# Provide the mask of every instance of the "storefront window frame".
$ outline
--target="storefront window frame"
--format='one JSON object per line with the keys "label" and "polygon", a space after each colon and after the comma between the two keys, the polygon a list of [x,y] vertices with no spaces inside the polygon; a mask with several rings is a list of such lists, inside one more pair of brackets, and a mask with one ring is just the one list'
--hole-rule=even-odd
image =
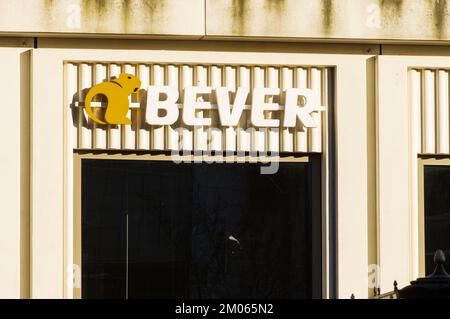
{"label": "storefront window frame", "polygon": [[[323,294],[322,288],[322,284],[325,271],[323,268],[322,260],[327,257],[324,254],[322,242],[323,238],[323,233],[326,229],[322,206],[321,165],[321,155],[312,153],[301,153],[297,154],[280,155],[279,163],[307,163],[311,165],[312,173],[311,185],[312,193],[311,203],[312,233],[312,245],[311,249],[312,253],[312,298],[321,298]],[[173,161],[169,152],[148,151],[140,152],[129,152],[124,154],[124,151],[114,152],[74,150],[74,216],[73,231],[74,239],[73,243],[74,259],[74,264],[79,265],[79,275],[82,275],[82,246],[81,242],[82,236],[81,222],[82,202],[82,161],[87,159],[108,160],[127,160],[156,161]],[[77,287],[73,287],[73,299],[82,299],[82,286]],[[196,161],[196,157],[192,155],[192,159]],[[245,162],[249,162],[247,154]],[[243,157],[239,157],[242,162]]]}
{"label": "storefront window frame", "polygon": [[[31,105],[31,190],[30,198],[31,212],[31,296],[35,298],[53,297],[58,298],[72,298],[70,268],[73,264],[72,235],[69,229],[73,218],[73,141],[67,138],[67,131],[70,127],[69,112],[64,106],[67,100],[64,91],[64,74],[65,62],[138,63],[229,63],[234,64],[327,67],[334,71],[330,73],[331,84],[330,97],[333,101],[333,113],[328,118],[330,127],[324,127],[321,171],[323,216],[326,224],[326,230],[323,234],[322,243],[325,254],[322,264],[324,271],[322,285],[323,298],[347,298],[352,294],[365,298],[369,293],[367,275],[368,258],[367,247],[368,237],[367,228],[368,186],[367,176],[368,155],[367,116],[374,101],[365,84],[373,78],[374,71],[368,63],[374,56],[357,52],[346,54],[313,53],[299,45],[280,43],[271,51],[265,43],[253,43],[250,50],[237,42],[196,44],[174,48],[168,42],[160,41],[139,50],[118,50],[103,48],[64,49],[52,48],[43,48],[32,50]],[[52,78],[54,85],[50,87],[44,79]]]}
{"label": "storefront window frame", "polygon": [[418,158],[418,224],[418,237],[419,241],[418,245],[419,259],[419,275],[422,277],[427,275],[425,268],[425,224],[425,200],[424,196],[425,186],[424,182],[425,166],[446,166],[450,167],[450,156],[446,155],[427,155],[421,154]]}

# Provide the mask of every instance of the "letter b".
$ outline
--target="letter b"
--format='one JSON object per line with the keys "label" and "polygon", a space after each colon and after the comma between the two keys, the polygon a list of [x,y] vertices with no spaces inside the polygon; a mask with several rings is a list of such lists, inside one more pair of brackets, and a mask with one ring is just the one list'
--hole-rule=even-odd
{"label": "letter b", "polygon": [[[146,121],[149,125],[170,125],[176,122],[179,116],[179,112],[178,107],[176,103],[178,99],[179,95],[178,91],[174,88],[167,86],[149,86],[147,93]],[[158,114],[160,109],[165,110],[166,113],[163,117]],[[162,101],[160,99],[160,94],[166,94],[166,99]]]}

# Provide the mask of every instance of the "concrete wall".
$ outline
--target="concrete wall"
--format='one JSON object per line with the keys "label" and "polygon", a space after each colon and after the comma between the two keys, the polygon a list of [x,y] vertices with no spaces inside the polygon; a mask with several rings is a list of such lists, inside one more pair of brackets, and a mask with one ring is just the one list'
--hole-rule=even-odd
{"label": "concrete wall", "polygon": [[0,201],[2,205],[0,212],[0,298],[24,298],[29,297],[29,220],[30,216],[29,197],[29,135],[29,94],[30,52],[25,52],[25,49],[3,48],[0,51],[0,69],[2,73],[0,80],[0,93],[2,97],[2,125],[0,125],[0,146],[2,151],[0,162]]}
{"label": "concrete wall", "polygon": [[219,36],[259,37],[268,38],[289,38],[293,40],[301,38],[311,39],[364,40],[402,40],[425,41],[448,40],[450,35],[448,27],[450,1],[440,0],[320,0],[313,1],[303,0],[234,0],[209,0],[206,6],[206,35],[210,37]]}
{"label": "concrete wall", "polygon": [[[365,85],[367,77],[373,76],[373,72],[368,72],[366,62],[371,56],[360,54],[327,54],[293,53],[290,45],[279,44],[277,50],[267,52],[264,44],[253,43],[253,50],[244,47],[239,43],[222,43],[223,47],[213,46],[217,51],[190,48],[186,50],[182,43],[178,49],[143,50],[67,49],[20,49],[0,48],[0,65],[4,76],[0,81],[0,89],[5,97],[5,121],[0,130],[0,143],[5,151],[0,164],[0,191],[3,209],[0,213],[0,259],[4,261],[0,266],[0,297],[15,298],[23,297],[42,298],[71,298],[68,270],[73,263],[70,257],[74,242],[71,223],[71,208],[74,202],[73,187],[72,144],[68,142],[66,129],[71,130],[64,112],[71,113],[64,101],[63,65],[65,61],[109,61],[141,63],[159,62],[164,63],[212,64],[277,65],[281,60],[284,66],[329,66],[336,69],[336,124],[336,173],[339,198],[336,209],[339,215],[339,225],[338,240],[328,239],[328,233],[324,230],[324,261],[328,258],[326,254],[328,245],[335,244],[339,253],[336,267],[324,262],[324,297],[333,296],[328,290],[328,268],[337,268],[336,278],[338,282],[337,297],[347,298],[353,293],[360,298],[368,297],[367,283],[367,215],[368,205],[366,169],[368,161],[366,127],[368,97]],[[323,200],[326,204],[328,200],[328,168],[324,164],[322,173],[324,185]],[[323,203],[325,214],[329,208]]]}
{"label": "concrete wall", "polygon": [[[35,74],[50,74],[62,84],[62,71],[49,73],[42,61],[56,65],[51,54],[60,54],[59,67],[71,48],[97,49],[96,59],[112,59],[114,51],[118,60],[131,60],[129,48],[152,50],[130,53],[146,62],[156,49],[163,61],[170,54],[175,62],[193,55],[195,60],[208,52],[220,62],[234,58],[239,64],[245,54],[252,57],[265,52],[264,63],[269,59],[288,59],[301,52],[310,53],[311,65],[336,65],[336,57],[326,57],[325,53],[337,54],[349,66],[343,70],[355,68],[355,61],[361,59],[358,71],[348,73],[344,78],[338,73],[337,91],[349,107],[339,113],[339,156],[349,156],[338,161],[340,172],[367,169],[367,176],[359,173],[359,185],[369,185],[357,189],[364,194],[343,196],[342,190],[350,191],[355,182],[355,175],[339,173],[339,211],[346,213],[339,220],[339,238],[338,297],[347,298],[352,292],[358,297],[365,297],[367,290],[366,263],[379,265],[383,273],[381,287],[383,292],[391,290],[394,278],[403,286],[419,275],[419,260],[417,216],[419,210],[417,206],[417,154],[409,137],[411,128],[408,99],[408,67],[449,69],[450,59],[434,56],[450,54],[447,46],[412,46],[367,44],[373,42],[449,43],[450,35],[448,28],[450,1],[442,0],[271,0],[147,0],[58,0],[0,0],[0,36],[0,47],[25,47],[21,48],[2,48],[0,63],[3,76],[0,80],[0,91],[4,96],[4,121],[0,130],[0,144],[5,151],[0,162],[0,190],[2,205],[0,231],[0,265],[0,297],[16,298],[31,297],[63,297],[62,239],[63,197],[59,196],[58,208],[44,209],[54,194],[38,187],[36,173],[32,190],[42,192],[43,196],[30,195],[30,178],[32,172],[40,172],[38,177],[49,180],[55,172],[58,183],[57,191],[62,192],[62,175],[54,168],[63,164],[61,147],[57,147],[50,163],[44,149],[51,146],[37,123],[45,123],[35,119],[33,128],[45,147],[30,148],[29,97],[40,94],[35,103],[48,108],[58,103],[46,103],[45,97],[62,101],[62,91],[51,97],[43,91],[51,89],[35,75],[34,94],[30,84],[30,53],[25,50],[37,43],[40,49],[33,49]],[[267,43],[221,41],[143,41],[130,39],[148,37],[177,38],[207,40],[220,39],[296,41],[351,42],[357,41],[365,44],[289,43]],[[367,117],[367,121],[354,121],[354,94],[367,94],[367,106],[362,102],[357,110],[360,119]],[[31,233],[34,250],[30,245],[30,211],[39,211],[42,215],[34,215],[33,230],[42,229]],[[360,148],[357,159],[350,152],[357,137]],[[338,86],[357,83],[359,88],[344,91]],[[36,170],[37,159],[49,166],[48,170]],[[65,49],[48,51],[49,56],[39,55],[43,47]],[[361,132],[367,128],[367,134],[354,134],[355,122]],[[386,55],[411,55],[398,57],[371,57],[382,53]],[[96,60],[90,55],[83,55],[76,60]],[[127,39],[87,39],[87,37],[110,37]],[[73,36],[81,39],[56,39]],[[53,233],[45,230],[55,225]],[[46,113],[35,113],[47,119]],[[356,208],[354,198],[361,200]],[[375,98],[378,106],[370,106]],[[36,40],[31,36],[46,36]],[[401,106],[392,111],[392,105]],[[359,213],[369,210],[367,216]],[[359,80],[355,81],[354,74],[358,74]],[[34,200],[30,209],[30,197]],[[348,151],[341,146],[349,145]]]}
{"label": "concrete wall", "polygon": [[240,38],[282,40],[319,40],[395,42],[403,41],[416,43],[425,42],[441,42],[450,40],[450,1],[444,0],[251,0],[60,0],[0,0],[0,34],[57,35],[108,37],[114,36],[131,37],[177,37],[201,39],[215,39]]}
{"label": "concrete wall", "polygon": [[124,34],[129,35],[158,35],[169,36],[174,35],[178,36],[199,38],[204,35],[204,0],[153,0],[149,1],[137,0],[22,0],[0,0],[0,32],[9,34],[14,33],[28,33],[32,34],[43,33],[60,33],[77,34],[82,33],[104,35]]}

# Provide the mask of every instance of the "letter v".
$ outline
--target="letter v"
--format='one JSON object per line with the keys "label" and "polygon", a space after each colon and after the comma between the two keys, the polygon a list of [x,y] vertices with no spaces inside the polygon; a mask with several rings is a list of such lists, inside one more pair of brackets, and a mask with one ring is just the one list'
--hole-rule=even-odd
{"label": "letter v", "polygon": [[237,126],[238,122],[245,107],[246,100],[249,93],[249,89],[245,87],[239,87],[237,90],[233,105],[231,109],[229,98],[228,87],[219,87],[215,89],[220,121],[222,126]]}

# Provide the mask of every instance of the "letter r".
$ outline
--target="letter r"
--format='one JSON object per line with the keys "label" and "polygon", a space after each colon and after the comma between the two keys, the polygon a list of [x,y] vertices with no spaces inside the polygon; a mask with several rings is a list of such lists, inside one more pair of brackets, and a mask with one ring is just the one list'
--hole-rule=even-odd
{"label": "letter r", "polygon": [[[286,90],[286,99],[285,106],[284,119],[283,123],[285,127],[296,127],[296,118],[298,117],[304,126],[304,127],[311,128],[319,126],[311,115],[312,112],[318,111],[322,111],[323,107],[319,105],[319,102],[315,93],[313,90],[305,88],[290,88]],[[298,105],[298,96],[302,96],[306,99],[306,103],[302,106]]]}

